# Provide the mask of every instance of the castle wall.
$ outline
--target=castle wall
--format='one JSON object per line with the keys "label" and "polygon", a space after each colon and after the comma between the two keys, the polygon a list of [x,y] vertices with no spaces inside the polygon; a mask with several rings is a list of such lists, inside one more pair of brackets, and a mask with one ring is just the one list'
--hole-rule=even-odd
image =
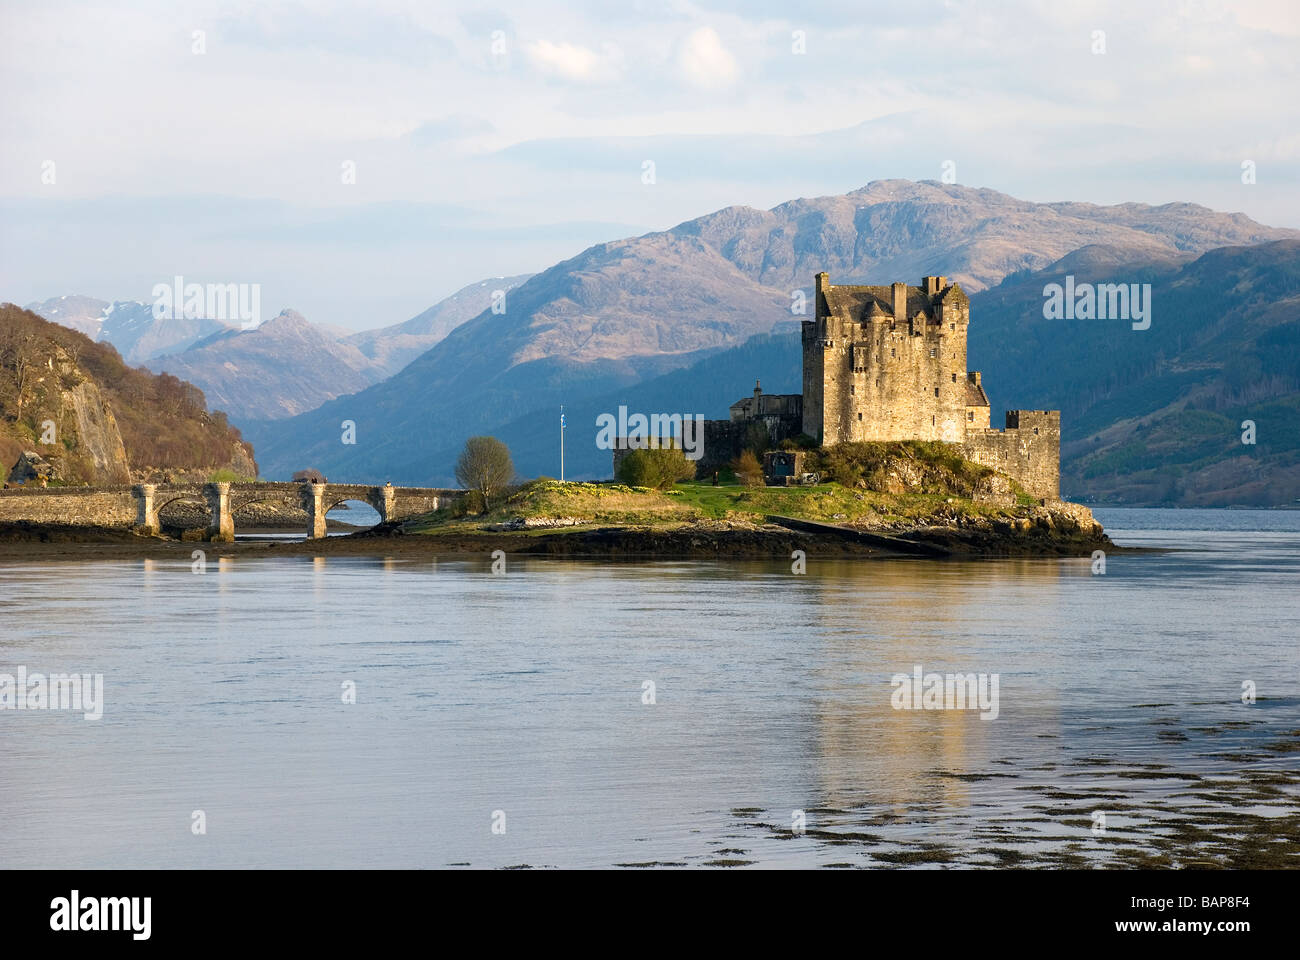
{"label": "castle wall", "polygon": [[801,325],[803,361],[803,377],[802,432],[813,438],[821,439],[823,435],[823,416],[824,397],[823,388],[826,367],[824,342],[819,331],[820,321],[804,321]]}
{"label": "castle wall", "polygon": [[1033,496],[1054,500],[1059,498],[1060,412],[1056,411],[1007,411],[1005,430],[971,430],[961,446],[964,458],[996,469],[1013,477]]}

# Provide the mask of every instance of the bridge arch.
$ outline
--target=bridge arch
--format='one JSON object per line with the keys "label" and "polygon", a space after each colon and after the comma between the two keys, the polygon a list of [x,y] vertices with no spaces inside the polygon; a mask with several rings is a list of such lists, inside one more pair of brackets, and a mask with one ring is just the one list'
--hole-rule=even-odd
{"label": "bridge arch", "polygon": [[378,519],[373,522],[353,523],[351,519],[333,518],[336,522],[343,523],[358,529],[369,529],[386,521],[385,510],[385,505],[382,497],[377,498],[372,496],[365,497],[354,494],[348,494],[343,496],[333,495],[323,498],[322,502],[324,514],[328,523],[330,513],[345,504],[359,504],[378,514]]}
{"label": "bridge arch", "polygon": [[[209,504],[200,492],[171,492],[155,498],[153,514],[156,528],[159,533],[164,526],[179,527],[183,529],[204,528],[211,526]],[[182,522],[190,518],[177,515],[178,511],[174,508],[180,505],[192,508],[184,513],[191,514],[198,513],[197,522]]]}

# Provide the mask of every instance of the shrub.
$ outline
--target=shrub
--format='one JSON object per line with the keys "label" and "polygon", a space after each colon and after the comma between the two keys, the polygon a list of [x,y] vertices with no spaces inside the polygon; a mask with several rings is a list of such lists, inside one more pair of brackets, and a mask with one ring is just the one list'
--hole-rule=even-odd
{"label": "shrub", "polygon": [[740,483],[747,487],[757,487],[764,485],[764,479],[760,462],[752,450],[746,449],[732,462],[731,467]]}
{"label": "shrub", "polygon": [[662,490],[670,488],[678,481],[693,479],[695,475],[695,463],[686,459],[682,450],[675,448],[635,449],[620,461],[616,478],[627,486]]}
{"label": "shrub", "polygon": [[485,513],[485,505],[482,495],[476,490],[470,490],[453,500],[449,507],[450,515],[454,518],[459,518]]}

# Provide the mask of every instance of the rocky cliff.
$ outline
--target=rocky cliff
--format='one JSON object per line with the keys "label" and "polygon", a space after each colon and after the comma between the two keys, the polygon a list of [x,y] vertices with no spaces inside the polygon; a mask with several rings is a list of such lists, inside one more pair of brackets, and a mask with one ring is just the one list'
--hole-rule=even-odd
{"label": "rocky cliff", "polygon": [[218,470],[241,476],[257,475],[252,449],[219,413],[208,412],[202,392],[177,378],[128,368],[111,345],[93,343],[87,336],[43,319],[10,303],[0,305],[0,469],[6,475],[22,455],[31,454],[48,465],[48,482],[59,484],[117,484],[146,480],[206,479]]}

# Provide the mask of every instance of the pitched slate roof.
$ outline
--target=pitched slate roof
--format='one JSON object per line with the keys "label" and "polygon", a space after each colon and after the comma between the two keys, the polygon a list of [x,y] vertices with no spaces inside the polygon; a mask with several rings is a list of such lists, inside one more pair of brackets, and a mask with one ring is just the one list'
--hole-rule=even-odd
{"label": "pitched slate roof", "polygon": [[[893,296],[892,287],[887,285],[831,285],[825,290],[824,302],[818,305],[819,309],[824,309],[824,315],[859,322],[873,318],[893,317]],[[960,303],[969,300],[957,284],[953,283],[933,298],[927,295],[923,287],[908,285],[907,290],[906,315],[898,320],[914,318],[918,313],[929,319],[934,319],[933,306],[941,301],[947,303]]]}

